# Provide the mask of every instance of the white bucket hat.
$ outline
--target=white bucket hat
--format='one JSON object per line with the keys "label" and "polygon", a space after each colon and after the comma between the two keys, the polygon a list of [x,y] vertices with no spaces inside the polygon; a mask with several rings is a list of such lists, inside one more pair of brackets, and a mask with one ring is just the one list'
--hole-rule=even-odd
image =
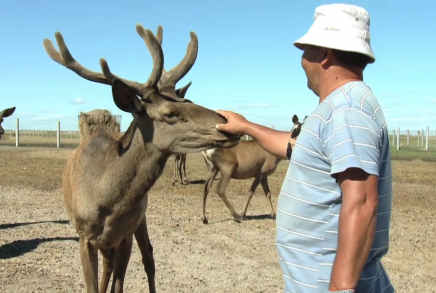
{"label": "white bucket hat", "polygon": [[315,10],[314,22],[306,34],[293,44],[298,48],[302,50],[305,44],[340,50],[360,53],[370,57],[370,63],[375,63],[375,58],[370,43],[370,17],[368,12],[363,8],[358,6],[345,4],[331,4],[318,6]]}

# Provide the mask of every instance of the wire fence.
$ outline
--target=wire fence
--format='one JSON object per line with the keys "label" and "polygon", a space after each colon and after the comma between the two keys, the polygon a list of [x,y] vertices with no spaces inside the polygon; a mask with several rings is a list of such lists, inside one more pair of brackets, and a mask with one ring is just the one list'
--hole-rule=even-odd
{"label": "wire fence", "polygon": [[[61,130],[59,121],[58,121],[55,129],[49,130],[23,129],[19,129],[19,120],[17,117],[16,129],[10,129],[6,130],[1,141],[0,139],[0,144],[4,144],[5,139],[9,140],[9,144],[14,137],[15,139],[15,146],[20,146],[20,138],[35,141],[35,143],[39,139],[44,139],[48,145],[56,144],[59,149],[63,140],[67,140],[69,144],[78,144],[80,140],[80,134],[79,130]],[[398,151],[403,147],[414,148],[426,150],[432,149],[436,149],[436,128],[431,129],[428,125],[427,127],[417,130],[402,129],[398,128],[390,130],[389,138],[391,146],[396,147]],[[241,140],[252,140],[252,138],[248,135],[244,135]],[[119,123],[119,118],[115,117],[116,122]]]}

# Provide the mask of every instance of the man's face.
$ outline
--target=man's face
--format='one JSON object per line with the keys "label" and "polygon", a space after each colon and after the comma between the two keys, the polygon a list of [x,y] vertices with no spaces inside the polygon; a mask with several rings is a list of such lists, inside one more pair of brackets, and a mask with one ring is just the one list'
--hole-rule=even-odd
{"label": "man's face", "polygon": [[319,97],[319,84],[320,80],[321,66],[320,62],[323,60],[322,55],[322,48],[317,47],[308,45],[305,45],[303,49],[303,53],[302,57],[301,64],[306,74],[307,78],[307,84],[308,88],[312,90]]}

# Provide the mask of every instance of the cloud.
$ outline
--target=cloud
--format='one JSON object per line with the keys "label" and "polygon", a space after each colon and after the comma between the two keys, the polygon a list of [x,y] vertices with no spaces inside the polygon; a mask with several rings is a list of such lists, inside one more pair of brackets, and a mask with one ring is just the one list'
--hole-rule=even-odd
{"label": "cloud", "polygon": [[76,105],[84,104],[87,102],[83,99],[81,98],[77,98],[70,102],[71,104]]}
{"label": "cloud", "polygon": [[435,104],[436,103],[436,99],[432,99],[431,101],[430,99],[430,103]]}

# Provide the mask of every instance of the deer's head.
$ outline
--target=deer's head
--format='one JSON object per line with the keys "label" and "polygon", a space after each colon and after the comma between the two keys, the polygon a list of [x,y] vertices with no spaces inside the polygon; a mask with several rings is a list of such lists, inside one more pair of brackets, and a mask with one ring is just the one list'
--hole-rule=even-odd
{"label": "deer's head", "polygon": [[[299,122],[299,119],[297,115],[293,115],[292,120],[294,125],[291,131],[291,139],[297,138],[300,133],[301,131],[302,124],[303,123]],[[307,117],[306,115],[305,119]]]}
{"label": "deer's head", "polygon": [[9,108],[2,110],[4,111],[0,111],[0,140],[1,138],[1,137],[4,133],[4,129],[2,127],[2,123],[4,119],[5,118],[11,116],[14,112],[16,108],[14,107],[10,108]]}
{"label": "deer's head", "polygon": [[153,67],[148,80],[144,84],[120,78],[111,72],[105,59],[101,58],[100,62],[102,73],[88,70],[74,59],[68,49],[60,33],[56,32],[55,36],[60,52],[55,49],[52,42],[48,39],[44,39],[44,46],[49,56],[55,61],[68,68],[80,76],[91,81],[111,85],[114,103],[121,110],[132,114],[138,126],[158,148],[165,151],[183,153],[196,152],[215,147],[232,147],[239,143],[239,137],[219,132],[215,127],[216,124],[225,123],[225,119],[214,111],[195,104],[183,97],[191,84],[177,90],[175,88],[176,83],[190,70],[196,60],[198,49],[198,39],[194,32],[190,33],[191,39],[185,56],[181,62],[168,72],[164,68],[164,58],[161,45],[162,41],[162,27],[159,26],[156,37],[150,30],[144,28],[139,23],[135,28],[144,41],[153,59]]}

